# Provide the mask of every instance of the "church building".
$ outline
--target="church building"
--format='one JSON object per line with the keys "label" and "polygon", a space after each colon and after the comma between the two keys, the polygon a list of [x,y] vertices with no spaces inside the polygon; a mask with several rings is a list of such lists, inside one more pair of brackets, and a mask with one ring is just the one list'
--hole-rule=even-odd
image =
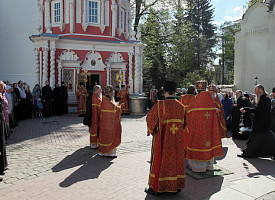
{"label": "church building", "polygon": [[241,21],[241,30],[235,33],[235,48],[234,71],[234,84],[236,88],[244,91],[248,91],[253,92],[255,84],[262,84],[267,92],[271,93],[272,88],[275,87],[275,23],[274,0],[268,0],[263,3],[257,2],[247,10],[243,17]]}
{"label": "church building", "polygon": [[35,73],[35,82],[43,86],[48,79],[53,89],[56,82],[60,84],[63,81],[67,84],[69,97],[68,102],[71,107],[75,107],[76,103],[75,92],[80,82],[84,82],[88,88],[92,88],[96,83],[103,87],[110,84],[114,87],[122,85],[129,85],[131,93],[141,94],[143,89],[142,72],[142,53],[144,46],[140,41],[140,33],[136,34],[132,29],[132,20],[130,6],[130,0],[38,0],[39,18],[40,23],[37,28],[40,34],[29,36],[34,45]]}

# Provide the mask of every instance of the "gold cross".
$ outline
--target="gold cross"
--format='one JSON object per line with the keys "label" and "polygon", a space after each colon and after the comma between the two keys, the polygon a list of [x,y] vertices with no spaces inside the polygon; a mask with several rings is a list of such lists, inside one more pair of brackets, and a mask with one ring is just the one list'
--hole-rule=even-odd
{"label": "gold cross", "polygon": [[92,73],[88,72],[89,71],[85,69],[81,74],[81,76],[85,77],[84,78],[85,86],[88,81],[88,76],[91,76],[91,74]]}
{"label": "gold cross", "polygon": [[173,134],[177,133],[176,132],[179,128],[175,126],[177,125],[173,124],[172,123],[172,128],[171,126],[170,130],[172,133]]}
{"label": "gold cross", "polygon": [[211,115],[208,113],[208,110],[204,116],[208,119]]}

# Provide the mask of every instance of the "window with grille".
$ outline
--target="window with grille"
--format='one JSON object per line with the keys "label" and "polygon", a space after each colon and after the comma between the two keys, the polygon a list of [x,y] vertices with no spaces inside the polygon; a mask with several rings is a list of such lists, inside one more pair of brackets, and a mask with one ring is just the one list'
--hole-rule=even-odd
{"label": "window with grille", "polygon": [[99,2],[94,0],[89,0],[88,3],[88,23],[93,23],[98,24],[99,22]]}
{"label": "window with grille", "polygon": [[54,5],[54,23],[60,23],[61,21],[61,3],[59,2],[55,2]]}

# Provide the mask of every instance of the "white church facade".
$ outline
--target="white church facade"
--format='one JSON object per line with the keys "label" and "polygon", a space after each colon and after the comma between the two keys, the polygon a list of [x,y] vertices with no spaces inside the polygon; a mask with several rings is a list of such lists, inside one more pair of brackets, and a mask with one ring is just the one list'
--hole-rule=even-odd
{"label": "white church facade", "polygon": [[274,4],[272,5],[265,3],[261,3],[257,2],[251,7],[247,10],[243,17],[241,21],[241,30],[235,33],[235,48],[234,71],[234,81],[235,89],[239,89],[243,91],[248,91],[253,92],[253,89],[256,83],[263,85],[269,94],[274,86],[275,88],[275,13],[273,9]]}

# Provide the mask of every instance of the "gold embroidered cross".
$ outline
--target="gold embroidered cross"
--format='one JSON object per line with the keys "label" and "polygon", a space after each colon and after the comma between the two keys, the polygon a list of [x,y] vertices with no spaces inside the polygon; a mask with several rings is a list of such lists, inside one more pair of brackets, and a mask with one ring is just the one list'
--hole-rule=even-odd
{"label": "gold embroidered cross", "polygon": [[208,110],[204,116],[208,119],[211,115],[208,113]]}
{"label": "gold embroidered cross", "polygon": [[171,129],[170,127],[170,130],[172,133],[173,134],[177,133],[175,132],[180,128],[176,127],[176,126],[173,122]]}

